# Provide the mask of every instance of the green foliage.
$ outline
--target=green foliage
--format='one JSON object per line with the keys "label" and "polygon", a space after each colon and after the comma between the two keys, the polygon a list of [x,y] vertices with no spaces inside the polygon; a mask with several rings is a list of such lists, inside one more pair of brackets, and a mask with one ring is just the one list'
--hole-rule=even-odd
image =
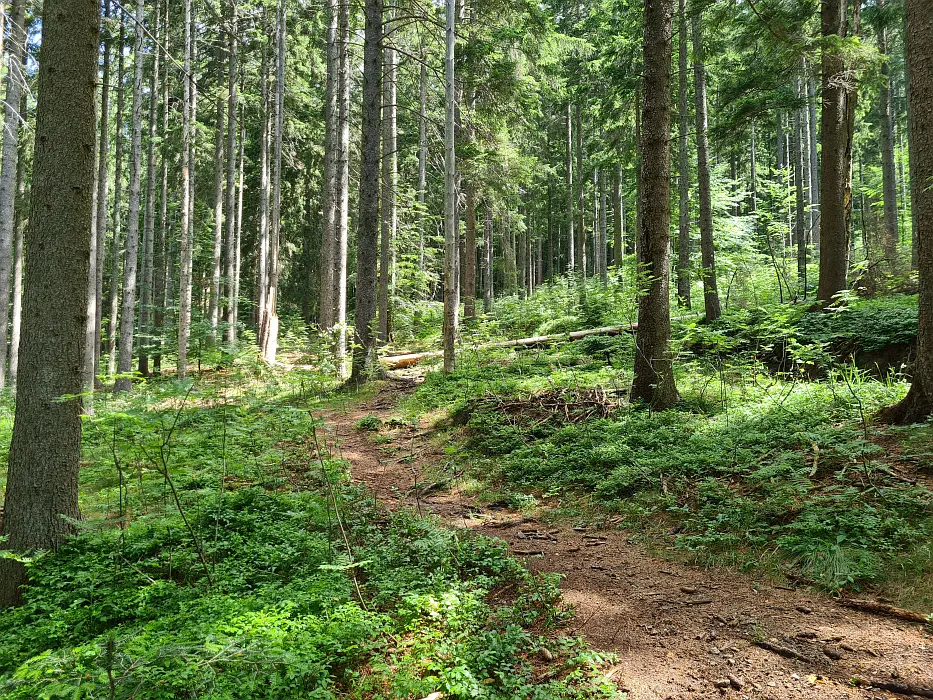
{"label": "green foliage", "polygon": [[[11,698],[131,698],[144,689],[146,698],[408,698],[440,690],[452,698],[611,698],[617,695],[594,671],[602,660],[572,640],[561,641],[560,680],[534,682],[529,656],[544,643],[539,635],[566,620],[555,581],[529,574],[498,541],[458,534],[406,511],[386,519],[366,493],[350,485],[345,462],[314,457],[320,425],[311,412],[325,392],[315,391],[313,374],[282,374],[241,362],[230,371],[215,374],[192,386],[154,382],[136,395],[99,403],[96,417],[85,421],[85,467],[81,473],[82,533],[56,552],[40,555],[31,564],[25,606],[0,613],[0,696]],[[508,605],[493,603],[490,593],[507,586],[516,593]]]}

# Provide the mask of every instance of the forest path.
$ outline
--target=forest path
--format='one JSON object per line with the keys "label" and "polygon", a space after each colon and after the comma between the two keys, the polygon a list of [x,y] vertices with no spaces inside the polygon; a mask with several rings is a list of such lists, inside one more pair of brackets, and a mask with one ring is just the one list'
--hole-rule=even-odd
{"label": "forest path", "polygon": [[[353,479],[366,485],[387,509],[410,507],[437,515],[447,525],[502,539],[533,571],[561,573],[564,599],[577,610],[567,632],[583,636],[593,648],[618,654],[618,663],[607,673],[636,700],[703,698],[904,698],[884,690],[852,687],[853,676],[916,689],[933,689],[933,638],[928,627],[843,609],[830,597],[810,590],[792,590],[728,570],[691,568],[650,555],[620,530],[572,527],[572,523],[546,524],[500,505],[480,507],[458,487],[445,467],[450,458],[431,438],[431,428],[400,421],[399,401],[414,390],[416,378],[386,381],[375,396],[326,413],[328,445],[350,464]],[[389,444],[353,427],[366,416],[379,416]],[[784,653],[797,652],[802,658],[789,658],[755,645],[769,642]]]}

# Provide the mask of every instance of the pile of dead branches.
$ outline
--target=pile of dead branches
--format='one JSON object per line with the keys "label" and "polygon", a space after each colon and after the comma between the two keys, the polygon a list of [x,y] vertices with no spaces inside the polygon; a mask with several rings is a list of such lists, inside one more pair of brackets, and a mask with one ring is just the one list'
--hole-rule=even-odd
{"label": "pile of dead branches", "polygon": [[611,417],[623,404],[623,397],[627,390],[620,388],[591,387],[593,388],[565,388],[553,389],[521,397],[486,396],[476,401],[471,407],[470,413],[477,411],[495,412],[512,417],[514,423],[525,425],[552,422],[567,424],[581,423],[593,419]]}

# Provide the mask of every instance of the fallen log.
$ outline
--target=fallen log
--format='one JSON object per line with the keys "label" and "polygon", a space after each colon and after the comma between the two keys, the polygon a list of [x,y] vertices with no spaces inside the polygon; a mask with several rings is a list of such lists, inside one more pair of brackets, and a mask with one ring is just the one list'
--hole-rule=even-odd
{"label": "fallen log", "polygon": [[756,646],[781,656],[813,664],[817,662],[815,659],[792,648],[773,643],[763,640],[757,640],[752,642]]}
{"label": "fallen log", "polygon": [[[540,347],[562,342],[574,342],[590,336],[616,336],[626,333],[635,333],[638,329],[637,322],[623,325],[598,328],[546,336],[537,336],[513,340],[494,342],[468,349],[475,350],[514,348],[521,348],[526,349]],[[443,357],[443,351],[433,351],[429,352],[390,356],[380,358],[381,363],[391,370],[403,369],[415,366],[425,360]],[[687,320],[699,317],[695,314],[673,318],[672,322]]]}
{"label": "fallen log", "polygon": [[898,608],[893,606],[869,600],[847,599],[841,599],[839,602],[840,605],[847,608],[898,619],[923,624],[929,622],[933,616],[921,613]]}
{"label": "fallen log", "polygon": [[896,680],[883,679],[855,676],[852,680],[854,685],[865,688],[876,688],[893,693],[907,696],[927,698],[933,698],[933,688],[926,686],[918,686],[908,683]]}

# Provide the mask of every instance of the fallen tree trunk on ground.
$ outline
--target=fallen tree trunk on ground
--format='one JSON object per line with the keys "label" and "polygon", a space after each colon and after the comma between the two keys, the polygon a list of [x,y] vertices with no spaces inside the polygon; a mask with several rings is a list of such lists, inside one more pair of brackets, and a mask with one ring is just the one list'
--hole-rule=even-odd
{"label": "fallen tree trunk on ground", "polygon": [[840,599],[839,604],[844,607],[870,613],[923,624],[929,620],[930,616],[922,613],[901,609],[890,605],[868,600],[846,599]]}
{"label": "fallen tree trunk on ground", "polygon": [[[623,325],[599,328],[547,336],[537,336],[513,340],[490,343],[467,349],[472,350],[479,350],[509,348],[521,348],[525,349],[546,346],[561,342],[574,342],[590,336],[613,336],[636,332],[638,328],[637,322]],[[433,351],[429,352],[381,357],[381,363],[391,370],[403,369],[415,366],[425,360],[443,357],[443,351]],[[672,322],[697,318],[698,314],[672,318]]]}

